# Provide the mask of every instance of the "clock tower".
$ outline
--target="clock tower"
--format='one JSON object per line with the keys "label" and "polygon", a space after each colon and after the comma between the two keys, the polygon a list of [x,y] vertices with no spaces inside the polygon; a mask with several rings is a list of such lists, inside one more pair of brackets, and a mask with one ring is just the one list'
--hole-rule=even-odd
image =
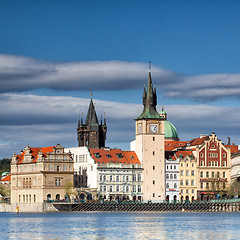
{"label": "clock tower", "polygon": [[139,159],[143,166],[143,200],[146,201],[150,200],[153,201],[158,201],[165,200],[165,156],[164,133],[164,118],[158,114],[156,108],[157,102],[156,87],[152,85],[151,73],[149,69],[147,91],[144,85],[143,98],[143,103],[144,109],[140,116],[135,119],[136,123],[136,131],[135,150]]}

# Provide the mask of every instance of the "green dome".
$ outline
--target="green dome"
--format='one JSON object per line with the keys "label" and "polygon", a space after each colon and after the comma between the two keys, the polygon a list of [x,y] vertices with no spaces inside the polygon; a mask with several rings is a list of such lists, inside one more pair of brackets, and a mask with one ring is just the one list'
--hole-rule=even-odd
{"label": "green dome", "polygon": [[162,110],[158,113],[161,114],[165,114],[166,116],[166,112],[163,110]]}
{"label": "green dome", "polygon": [[172,138],[177,140],[179,139],[177,131],[174,125],[170,122],[166,120],[164,122],[165,140],[166,139]]}

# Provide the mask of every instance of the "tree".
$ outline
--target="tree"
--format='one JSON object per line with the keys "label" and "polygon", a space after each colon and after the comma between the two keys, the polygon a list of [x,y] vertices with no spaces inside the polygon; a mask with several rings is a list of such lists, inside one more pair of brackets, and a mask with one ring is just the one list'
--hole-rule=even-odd
{"label": "tree", "polygon": [[234,180],[229,187],[228,192],[229,196],[234,197],[238,196],[239,198],[240,196],[240,178],[238,178]]}
{"label": "tree", "polygon": [[10,168],[11,160],[12,159],[4,158],[0,160],[0,175],[2,175],[2,173],[6,172],[10,172]]}
{"label": "tree", "polygon": [[77,191],[73,188],[73,184],[71,182],[67,182],[65,185],[65,193],[68,197],[75,196],[76,198],[77,194]]}

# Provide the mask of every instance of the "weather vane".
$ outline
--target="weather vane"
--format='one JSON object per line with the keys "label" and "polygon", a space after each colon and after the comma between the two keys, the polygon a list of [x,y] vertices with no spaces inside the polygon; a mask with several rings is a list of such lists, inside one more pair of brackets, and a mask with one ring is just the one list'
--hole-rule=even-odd
{"label": "weather vane", "polygon": [[151,72],[151,63],[153,62],[149,61],[149,72]]}

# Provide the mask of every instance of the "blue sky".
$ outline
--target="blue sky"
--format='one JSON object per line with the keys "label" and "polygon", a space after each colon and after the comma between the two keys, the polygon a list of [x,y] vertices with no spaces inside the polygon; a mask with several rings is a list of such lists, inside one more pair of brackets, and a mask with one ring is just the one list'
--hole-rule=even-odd
{"label": "blue sky", "polygon": [[158,106],[164,105],[168,113],[168,120],[175,124],[182,141],[198,137],[200,133],[210,134],[213,130],[225,143],[228,135],[237,144],[239,144],[240,126],[239,119],[240,75],[239,71],[240,49],[240,2],[236,0],[180,1],[80,1],[9,1],[0,1],[0,108],[2,115],[0,122],[0,157],[10,157],[14,151],[18,152],[28,144],[32,146],[42,146],[60,144],[67,147],[76,146],[76,124],[79,113],[83,112],[85,118],[92,90],[96,108],[99,117],[106,112],[108,126],[107,145],[127,149],[130,141],[134,138],[134,119],[141,111],[142,92],[143,84],[147,81],[148,69],[148,61],[152,60],[152,77],[157,86]]}

